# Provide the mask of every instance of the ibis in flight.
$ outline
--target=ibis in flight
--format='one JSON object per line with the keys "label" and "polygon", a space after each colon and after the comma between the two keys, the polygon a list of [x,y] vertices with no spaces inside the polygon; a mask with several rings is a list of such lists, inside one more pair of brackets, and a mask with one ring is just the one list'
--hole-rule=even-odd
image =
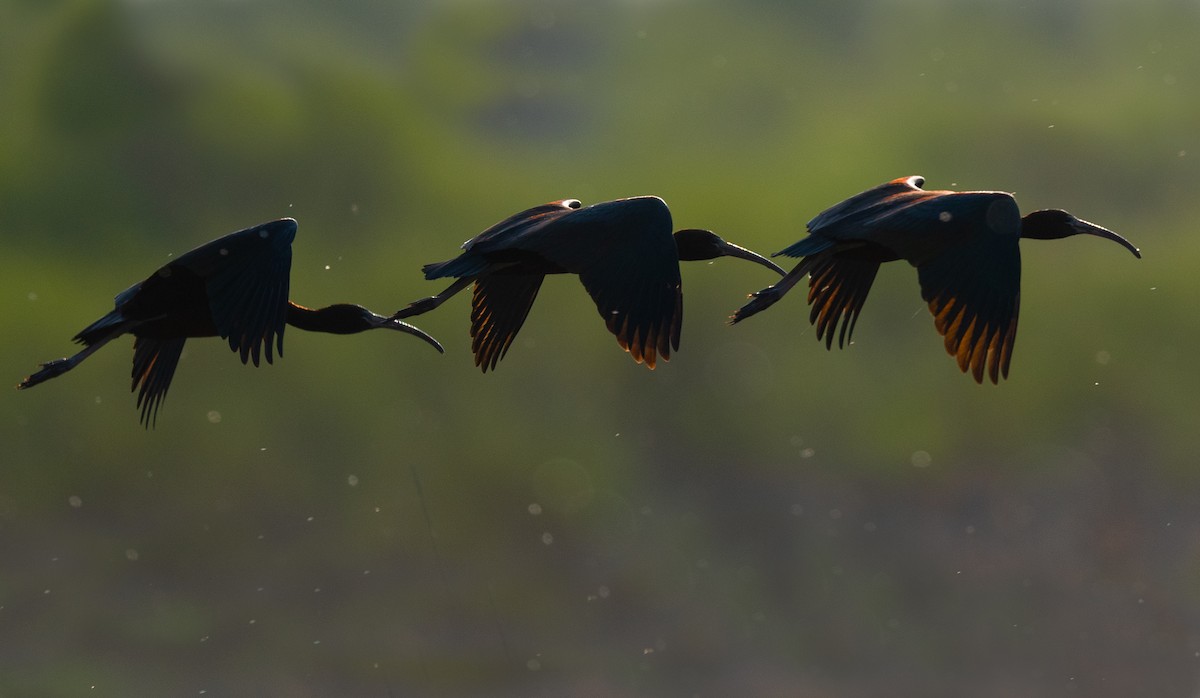
{"label": "ibis in flight", "polygon": [[955,358],[960,369],[982,384],[985,372],[993,383],[1008,375],[1017,326],[1020,296],[1020,239],[1058,239],[1085,233],[1118,242],[1140,259],[1140,251],[1121,235],[1057,209],[1034,211],[1022,217],[1011,193],[984,191],[925,191],[923,176],[896,179],[856,195],[824,211],[808,223],[808,236],[776,254],[802,259],[781,281],[756,293],[731,316],[731,323],[738,323],[774,304],[807,275],[809,279],[810,322],[816,327],[816,335],[831,349],[836,330],[839,348],[848,340],[881,263],[902,259],[916,267],[923,300],[927,303],[948,353]]}
{"label": "ibis in flight", "polygon": [[679,348],[682,313],[681,275],[678,262],[730,256],[758,263],[783,276],[784,271],[765,257],[727,241],[707,230],[687,229],[672,233],[672,218],[665,201],[652,195],[598,203],[585,208],[575,199],[555,201],[522,211],[496,224],[463,244],[463,253],[451,260],[423,266],[426,280],[452,277],[456,280],[442,293],[416,301],[392,316],[404,319],[433,309],[472,283],[471,334],[475,364],[485,372],[503,357],[522,326],[546,274],[569,273],[578,275],[610,332],[635,361],[654,369],[657,359],[669,360],[671,350]]}
{"label": "ibis in flight", "polygon": [[442,352],[442,347],[435,339],[412,325],[376,314],[359,305],[337,304],[313,310],[288,301],[292,243],[298,225],[288,217],[229,234],[178,256],[145,279],[117,295],[114,309],[79,332],[73,339],[85,347],[75,355],[41,364],[40,370],[24,379],[17,387],[24,390],[69,371],[104,345],[126,333],[134,335],[132,390],[138,391],[137,404],[141,411],[141,422],[148,427],[154,423],[159,405],[165,397],[185,343],[188,337],[221,336],[242,359],[258,366],[262,355],[271,364],[274,352],[282,356],[285,324],[304,330],[348,335],[374,329],[392,329],[418,336]]}

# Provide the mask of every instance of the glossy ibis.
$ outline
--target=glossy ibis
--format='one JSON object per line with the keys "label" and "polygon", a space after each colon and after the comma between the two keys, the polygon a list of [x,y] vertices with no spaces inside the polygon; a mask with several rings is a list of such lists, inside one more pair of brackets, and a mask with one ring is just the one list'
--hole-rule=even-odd
{"label": "glossy ibis", "polygon": [[434,338],[407,323],[377,315],[358,305],[338,304],[318,309],[307,308],[288,301],[291,247],[298,225],[291,219],[280,219],[226,235],[183,254],[116,296],[114,309],[78,333],[73,339],[85,347],[72,357],[50,361],[18,385],[18,389],[28,388],[67,372],[109,342],[126,333],[135,335],[131,390],[137,390],[142,423],[148,427],[155,421],[158,407],[166,395],[187,337],[219,336],[227,340],[231,349],[258,367],[261,354],[271,364],[274,350],[282,357],[285,323],[304,330],[340,334],[351,334],[378,328],[398,330],[420,337],[442,352],[442,347]]}
{"label": "glossy ibis", "polygon": [[924,177],[898,178],[854,196],[822,212],[808,223],[809,236],[777,253],[802,259],[780,282],[758,292],[730,318],[735,324],[771,306],[808,274],[809,280],[810,321],[830,349],[837,329],[839,347],[848,340],[881,263],[902,259],[917,267],[920,286],[949,354],[956,358],[959,368],[982,383],[985,369],[993,384],[1008,373],[1018,320],[1021,264],[1018,239],[1057,239],[1084,233],[1116,241],[1140,258],[1140,251],[1122,236],[1060,210],[1038,210],[1021,217],[1014,196],[1003,192],[924,191]]}
{"label": "glossy ibis", "polygon": [[485,372],[496,367],[523,324],[546,274],[576,273],[617,341],[638,362],[654,368],[657,359],[669,360],[670,351],[679,347],[682,312],[682,298],[679,260],[708,260],[727,255],[759,263],[783,275],[783,270],[769,260],[705,230],[687,229],[672,233],[672,219],[667,205],[657,196],[644,196],[600,203],[586,207],[572,198],[530,208],[499,222],[462,245],[464,252],[452,260],[423,266],[425,279],[456,278],[444,292],[415,302],[392,316],[401,319],[429,311],[469,285],[474,284],[471,317],[472,349],[476,364]]}

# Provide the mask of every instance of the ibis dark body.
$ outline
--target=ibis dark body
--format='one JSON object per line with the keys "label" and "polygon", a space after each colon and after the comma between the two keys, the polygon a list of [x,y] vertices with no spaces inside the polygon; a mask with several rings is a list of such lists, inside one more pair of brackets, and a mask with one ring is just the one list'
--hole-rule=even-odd
{"label": "ibis dark body", "polygon": [[314,310],[288,301],[292,243],[298,226],[293,219],[280,219],[226,235],[177,257],[146,278],[116,296],[114,309],[78,333],[74,339],[85,347],[74,356],[48,362],[16,387],[26,389],[69,371],[101,347],[126,333],[135,336],[131,389],[138,391],[137,405],[141,410],[141,421],[148,427],[154,423],[159,405],[165,397],[187,338],[221,336],[244,362],[259,365],[261,356],[272,364],[274,355],[282,356],[285,325],[305,330],[338,334],[351,334],[378,328],[394,329],[418,336],[442,351],[436,340],[411,325],[378,315],[357,304],[337,304]]}
{"label": "ibis dark body", "polygon": [[771,306],[807,275],[809,282],[810,321],[830,348],[837,333],[839,347],[848,341],[881,263],[902,259],[916,267],[922,295],[934,317],[936,330],[944,337],[946,351],[956,358],[959,368],[982,383],[986,374],[994,384],[1008,375],[1019,315],[1021,265],[1019,239],[1057,239],[1084,233],[1113,240],[1140,258],[1140,251],[1120,235],[1060,210],[1039,210],[1022,217],[1013,195],[1002,192],[925,191],[922,176],[896,179],[851,197],[819,214],[808,225],[809,236],[776,254],[802,259],[779,283],[758,292],[730,318],[737,323]]}
{"label": "ibis dark body", "polygon": [[683,308],[679,261],[736,257],[761,264],[782,275],[784,271],[769,260],[705,230],[687,229],[672,233],[671,213],[661,198],[644,196],[599,203],[585,208],[577,199],[558,200],[522,211],[498,223],[463,244],[463,253],[451,260],[424,266],[425,279],[456,278],[443,293],[411,303],[392,317],[403,318],[430,311],[472,283],[471,334],[475,363],[484,371],[495,368],[521,328],[547,274],[577,274],[611,333],[634,360],[653,369],[659,358],[666,361],[679,346]]}

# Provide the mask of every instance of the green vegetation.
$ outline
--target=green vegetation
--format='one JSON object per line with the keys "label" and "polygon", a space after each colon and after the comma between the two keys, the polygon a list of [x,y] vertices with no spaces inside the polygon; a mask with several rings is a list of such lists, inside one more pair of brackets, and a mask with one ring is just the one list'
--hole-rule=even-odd
{"label": "green vegetation", "polygon": [[173,255],[232,230],[284,215],[298,218],[291,293],[298,303],[358,302],[385,313],[442,288],[420,278],[420,264],[451,257],[461,242],[514,211],[552,199],[662,195],[680,227],[705,227],[766,254],[798,240],[809,217],[846,196],[896,176],[924,174],[930,188],[1013,190],[1025,210],[1058,206],[1130,237],[1145,260],[1093,239],[1025,243],[1021,322],[1010,381],[978,387],[945,355],[907,266],[884,267],[848,350],[828,352],[814,340],[800,292],[736,329],[723,324],[747,293],[772,281],[761,267],[720,261],[684,267],[685,319],[681,352],[651,373],[620,352],[576,279],[550,278],[509,356],[487,376],[471,366],[465,297],[416,320],[448,348],[444,357],[409,337],[287,334],[286,358],[270,367],[246,368],[217,340],[190,341],[155,431],[142,430],[128,390],[129,342],[113,343],[66,377],[0,401],[0,695],[922,695],[1192,695],[1199,649],[1200,561],[1196,552],[1200,378],[1187,349],[1199,345],[1200,249],[1191,221],[1200,178],[1200,9],[1193,2],[589,2],[222,2],[62,0],[0,3],[0,360],[14,384],[39,362],[69,353],[71,335],[109,309],[111,297]]}

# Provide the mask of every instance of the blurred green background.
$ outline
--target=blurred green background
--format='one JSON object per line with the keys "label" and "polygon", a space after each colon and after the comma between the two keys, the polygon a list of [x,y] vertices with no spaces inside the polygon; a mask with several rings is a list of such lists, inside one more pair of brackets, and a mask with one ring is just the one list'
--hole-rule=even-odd
{"label": "blurred green background", "polygon": [[1024,243],[1023,311],[1010,380],[979,387],[947,358],[907,265],[883,268],[849,349],[827,352],[814,338],[801,292],[735,329],[723,323],[747,293],[772,281],[765,269],[731,260],[683,267],[686,310],[681,351],[653,372],[635,364],[612,341],[577,279],[552,277],[500,369],[482,376],[470,360],[466,296],[416,320],[447,346],[443,357],[412,338],[386,332],[344,338],[289,330],[286,359],[255,371],[214,340],[190,341],[155,431],[142,430],[129,392],[130,341],[114,342],[67,376],[0,401],[0,695],[547,696],[1194,696],[1200,685],[1200,375],[1190,354],[1200,343],[1200,245],[1192,224],[1200,170],[1200,7],[1194,1],[633,2],[9,1],[0,3],[0,354],[12,385],[43,361],[75,351],[69,337],[111,308],[111,297],[168,259],[216,236],[282,215],[298,218],[291,297],[308,306],[351,300],[388,313],[443,286],[421,280],[419,265],[452,257],[460,243],[508,214],[551,199],[662,195],[680,227],[705,227],[767,254],[801,238],[806,220],[842,198],[894,177],[922,173],[932,188],[1013,190],[1025,210],[1058,206],[1124,234],[1144,250],[1143,261],[1095,238]]}

